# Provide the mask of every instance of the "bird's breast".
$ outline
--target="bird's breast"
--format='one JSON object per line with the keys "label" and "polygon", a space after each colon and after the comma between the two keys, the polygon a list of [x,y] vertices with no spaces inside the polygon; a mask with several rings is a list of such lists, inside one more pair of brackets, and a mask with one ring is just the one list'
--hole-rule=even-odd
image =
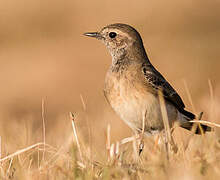
{"label": "bird's breast", "polygon": [[160,106],[157,97],[148,90],[144,84],[140,82],[140,80],[136,74],[128,72],[118,73],[113,73],[109,71],[106,76],[104,91],[105,96],[107,100],[114,110],[132,129],[139,130],[142,128],[143,118],[147,119],[145,123],[147,128],[155,127],[162,128],[162,122],[160,119]]}

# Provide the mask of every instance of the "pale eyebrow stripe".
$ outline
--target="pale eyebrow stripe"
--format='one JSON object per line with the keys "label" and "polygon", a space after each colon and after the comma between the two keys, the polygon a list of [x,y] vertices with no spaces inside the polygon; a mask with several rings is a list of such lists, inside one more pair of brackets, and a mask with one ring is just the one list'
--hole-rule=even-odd
{"label": "pale eyebrow stripe", "polygon": [[[124,32],[117,29],[112,29],[112,31],[116,32],[116,33],[121,35],[124,36],[128,37],[129,39],[133,39],[132,38],[129,34]],[[109,29],[109,32],[111,32],[111,29]]]}

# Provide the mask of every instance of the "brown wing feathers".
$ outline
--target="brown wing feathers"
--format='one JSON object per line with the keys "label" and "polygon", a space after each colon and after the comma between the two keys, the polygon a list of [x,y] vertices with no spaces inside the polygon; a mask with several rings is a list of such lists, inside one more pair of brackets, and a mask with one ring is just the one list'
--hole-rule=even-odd
{"label": "brown wing feathers", "polygon": [[182,100],[178,94],[172,87],[163,77],[159,72],[154,69],[152,65],[148,65],[144,64],[143,67],[143,72],[148,82],[149,83],[151,84],[153,88],[157,90],[161,89],[165,99],[172,103],[179,111],[190,119],[195,119],[195,115],[188,111],[184,110],[185,106]]}

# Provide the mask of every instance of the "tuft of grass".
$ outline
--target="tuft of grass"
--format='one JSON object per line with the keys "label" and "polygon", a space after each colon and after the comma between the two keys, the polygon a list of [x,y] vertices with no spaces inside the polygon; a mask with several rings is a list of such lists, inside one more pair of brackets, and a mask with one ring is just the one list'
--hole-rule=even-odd
{"label": "tuft of grass", "polygon": [[[114,127],[110,124],[106,124],[105,137],[105,144],[100,148],[85,138],[91,139],[91,131],[87,137],[81,133],[81,129],[77,127],[78,119],[73,113],[69,112],[69,126],[72,127],[72,131],[59,148],[46,143],[45,108],[44,100],[42,103],[42,141],[17,150],[14,152],[5,154],[5,150],[2,146],[3,142],[1,140],[0,179],[63,179],[155,179],[215,179],[220,178],[220,142],[217,133],[212,132],[199,136],[191,134],[190,135],[179,131],[178,127],[172,128],[169,127],[164,100],[159,91],[159,98],[161,106],[161,110],[163,117],[165,131],[160,134],[156,137],[144,137],[143,132],[139,135],[135,135],[119,140],[114,141],[112,137],[112,131]],[[216,128],[220,127],[219,123],[201,120],[192,122],[208,124]],[[84,110],[86,110],[85,103],[81,95]],[[58,138],[55,132],[54,133],[54,138]],[[165,137],[165,141],[160,141],[163,137]],[[143,119],[143,128],[145,122]],[[142,151],[140,155],[140,146]],[[93,143],[97,143],[94,139]]]}
{"label": "tuft of grass", "polygon": [[79,135],[76,130],[75,123],[75,118],[71,112],[70,114],[74,135],[73,142],[67,147],[67,151],[62,148],[56,148],[43,142],[40,142],[19,150],[0,159],[1,166],[0,167],[1,173],[0,178],[3,179],[148,179],[166,179],[173,178],[184,179],[184,177],[206,179],[210,179],[220,177],[220,166],[219,162],[220,156],[220,145],[214,133],[206,134],[202,139],[195,136],[191,137],[192,144],[189,144],[187,150],[180,144],[177,152],[175,153],[169,152],[169,163],[167,163],[167,149],[163,148],[163,143],[156,148],[154,144],[155,142],[154,138],[146,138],[142,139],[146,145],[140,156],[137,154],[138,142],[139,137],[135,136],[121,142],[111,142],[111,138],[110,125],[107,126],[107,131],[106,146],[101,153],[107,152],[102,161],[97,161],[91,158],[85,148],[88,145],[81,146],[84,142],[79,141]]}

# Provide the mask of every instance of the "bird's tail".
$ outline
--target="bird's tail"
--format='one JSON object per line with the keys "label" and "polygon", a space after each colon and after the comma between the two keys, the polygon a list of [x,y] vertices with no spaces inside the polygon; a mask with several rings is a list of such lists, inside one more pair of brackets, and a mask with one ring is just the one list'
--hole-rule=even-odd
{"label": "bird's tail", "polygon": [[[185,110],[183,110],[179,113],[181,114],[180,121],[180,125],[181,127],[191,131],[195,123],[191,122],[188,121],[193,120],[195,119],[195,115],[192,113]],[[200,124],[200,126],[198,125],[194,126],[197,128],[194,130],[195,134],[197,134],[202,135],[200,134],[205,133],[211,131],[212,129],[211,127],[206,125]]]}

